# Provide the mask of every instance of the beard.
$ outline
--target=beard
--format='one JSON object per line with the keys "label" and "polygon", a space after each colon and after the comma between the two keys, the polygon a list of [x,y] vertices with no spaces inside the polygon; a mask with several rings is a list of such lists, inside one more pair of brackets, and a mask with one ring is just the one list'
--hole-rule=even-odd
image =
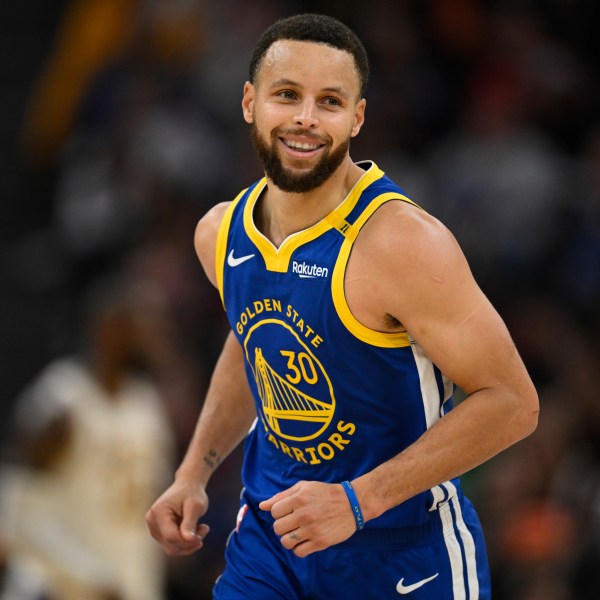
{"label": "beard", "polygon": [[349,136],[339,147],[332,152],[326,151],[315,166],[310,171],[302,173],[295,173],[284,166],[277,152],[277,146],[280,130],[275,130],[272,135],[270,144],[262,138],[254,122],[251,122],[251,138],[254,148],[263,164],[266,175],[277,187],[283,191],[293,193],[304,193],[314,190],[324,183],[335,171],[341,164],[349,150],[350,142]]}

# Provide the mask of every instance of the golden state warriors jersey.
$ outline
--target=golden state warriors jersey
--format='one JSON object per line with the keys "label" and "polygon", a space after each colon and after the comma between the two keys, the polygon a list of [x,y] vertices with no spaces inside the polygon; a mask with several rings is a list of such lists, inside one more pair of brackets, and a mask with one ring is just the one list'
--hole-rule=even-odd
{"label": "golden state warriors jersey", "polygon": [[[258,418],[246,440],[242,479],[249,497],[258,502],[303,480],[338,482],[355,479],[407,448],[451,407],[453,387],[407,333],[385,333],[368,329],[352,315],[344,295],[344,275],[354,240],[369,217],[385,202],[397,200],[413,203],[373,162],[358,163],[366,171],[342,203],[320,222],[289,237],[277,249],[254,225],[253,210],[267,183],[264,178],[242,192],[229,206],[218,234],[216,265],[218,288],[233,330],[243,349],[248,380],[256,403]],[[367,527],[400,527],[422,523],[447,493],[443,485],[418,495],[367,523]]]}

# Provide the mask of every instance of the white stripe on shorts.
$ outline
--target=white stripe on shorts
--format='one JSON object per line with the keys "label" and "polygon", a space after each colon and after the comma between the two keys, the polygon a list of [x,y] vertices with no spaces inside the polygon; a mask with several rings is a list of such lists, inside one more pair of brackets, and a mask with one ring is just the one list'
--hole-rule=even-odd
{"label": "white stripe on shorts", "polygon": [[[461,541],[465,553],[467,578],[468,580],[469,600],[477,600],[479,596],[479,584],[477,574],[475,548],[475,542],[463,519],[462,512],[455,486],[450,482],[441,484],[449,489],[450,497],[448,502],[442,505],[439,510],[443,526],[444,538],[450,561],[453,585],[453,594],[454,600],[467,600],[467,588],[465,584],[463,557],[461,551]],[[453,517],[450,502],[455,512]]]}

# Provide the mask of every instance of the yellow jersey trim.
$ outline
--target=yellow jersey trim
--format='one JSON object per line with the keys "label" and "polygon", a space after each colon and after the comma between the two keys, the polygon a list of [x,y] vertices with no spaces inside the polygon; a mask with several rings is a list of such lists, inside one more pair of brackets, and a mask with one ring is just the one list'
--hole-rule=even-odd
{"label": "yellow jersey trim", "polygon": [[264,177],[252,191],[244,208],[243,220],[245,231],[263,257],[268,271],[279,272],[287,272],[292,254],[302,245],[314,240],[331,228],[336,228],[340,230],[352,228],[345,220],[357,203],[363,191],[372,183],[383,176],[383,172],[373,162],[370,168],[363,174],[341,204],[323,219],[310,227],[295,233],[286,238],[277,249],[269,239],[260,232],[255,225],[253,217],[256,202],[266,187],[267,181]]}
{"label": "yellow jersey trim", "polygon": [[331,285],[333,301],[337,314],[344,325],[356,338],[370,345],[387,348],[393,348],[410,346],[411,342],[408,332],[399,332],[389,333],[377,331],[369,328],[358,321],[352,313],[347,303],[344,286],[346,268],[355,238],[362,227],[378,208],[385,203],[392,200],[400,200],[411,204],[419,208],[421,208],[408,198],[396,192],[389,192],[376,197],[367,207],[352,226],[355,235],[347,237],[342,244],[333,272]]}
{"label": "yellow jersey trim", "polygon": [[222,303],[225,308],[224,295],[224,284],[223,286],[228,235],[234,210],[247,188],[240,192],[236,198],[229,204],[224,214],[217,233],[215,259],[215,270],[217,286]]}

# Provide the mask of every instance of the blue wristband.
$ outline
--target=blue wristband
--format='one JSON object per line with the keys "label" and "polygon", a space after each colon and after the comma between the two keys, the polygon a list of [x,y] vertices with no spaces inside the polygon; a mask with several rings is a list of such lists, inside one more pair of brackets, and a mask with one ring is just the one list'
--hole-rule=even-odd
{"label": "blue wristband", "polygon": [[365,524],[361,509],[355,492],[350,482],[348,481],[343,481],[341,484],[349,500],[356,524],[357,530],[362,530]]}

